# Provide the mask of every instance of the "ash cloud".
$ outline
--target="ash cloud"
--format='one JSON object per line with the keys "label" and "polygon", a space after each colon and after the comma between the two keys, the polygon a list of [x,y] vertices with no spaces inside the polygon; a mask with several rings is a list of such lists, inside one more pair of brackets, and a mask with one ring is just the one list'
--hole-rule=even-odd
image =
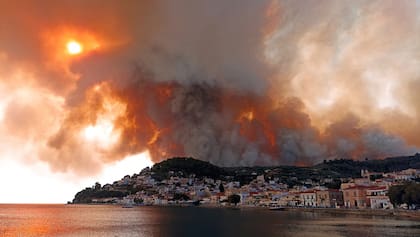
{"label": "ash cloud", "polygon": [[[0,91],[8,94],[0,100],[0,130],[15,137],[14,148],[28,136],[37,137],[30,142],[35,158],[49,163],[52,170],[87,174],[100,170],[102,165],[148,149],[155,162],[171,156],[188,155],[224,166],[293,164],[304,165],[316,163],[324,159],[343,158],[364,159],[409,154],[419,150],[418,90],[420,83],[419,5],[414,1],[275,1],[123,1],[25,1],[13,2],[0,0],[0,61],[6,68],[0,67]],[[67,35],[97,40],[102,46],[74,59],[60,55],[62,37]],[[23,95],[18,92],[22,87],[32,92]]]}

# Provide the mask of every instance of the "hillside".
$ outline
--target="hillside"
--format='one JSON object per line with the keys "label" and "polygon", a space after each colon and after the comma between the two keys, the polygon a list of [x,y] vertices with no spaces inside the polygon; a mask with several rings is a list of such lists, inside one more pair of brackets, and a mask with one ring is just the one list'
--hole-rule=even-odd
{"label": "hillside", "polygon": [[151,169],[153,173],[153,178],[160,180],[164,179],[169,178],[171,174],[175,174],[180,177],[189,177],[189,175],[193,174],[197,177],[207,177],[216,179],[222,176],[227,174],[226,170],[212,164],[208,162],[195,159],[191,158],[179,157],[175,157],[161,162],[154,165]]}
{"label": "hillside", "polygon": [[322,173],[329,173],[335,174],[340,177],[352,177],[360,175],[360,169],[366,169],[370,171],[379,172],[391,172],[403,170],[410,168],[420,169],[420,155],[418,153],[412,156],[398,157],[387,158],[383,160],[371,160],[361,161],[347,160],[343,159],[337,160],[327,161],[321,164],[316,165],[310,168],[318,170]]}
{"label": "hillside", "polygon": [[[360,177],[360,173],[361,169],[384,173],[414,168],[420,169],[420,154],[416,154],[412,156],[387,158],[383,160],[372,160],[358,161],[342,159],[328,161],[309,167],[284,166],[272,167],[219,167],[207,162],[191,158],[181,157],[171,158],[156,164],[150,169],[145,169],[141,172],[132,176],[127,176],[120,180],[102,187],[98,182],[94,187],[84,189],[76,194],[73,203],[90,203],[93,199],[102,198],[123,197],[129,194],[133,194],[139,191],[151,193],[155,192],[152,187],[154,185],[166,185],[160,181],[170,179],[171,176],[187,178],[193,177],[197,179],[210,178],[217,180],[228,181],[239,181],[241,185],[247,184],[258,176],[264,174],[265,180],[276,180],[281,183],[287,184],[288,188],[297,185],[303,185],[309,187],[313,184],[323,185],[330,188],[339,188],[342,178]],[[154,181],[148,184],[142,183],[138,184],[136,180],[140,176],[150,176]]]}

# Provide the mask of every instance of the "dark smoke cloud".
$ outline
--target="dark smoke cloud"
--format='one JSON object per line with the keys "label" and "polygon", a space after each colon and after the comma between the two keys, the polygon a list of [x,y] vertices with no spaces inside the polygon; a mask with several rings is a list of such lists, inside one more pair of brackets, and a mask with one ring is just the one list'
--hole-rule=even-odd
{"label": "dark smoke cloud", "polygon": [[[176,155],[186,155],[228,166],[249,165],[310,164],[333,158],[376,158],[414,153],[420,145],[417,135],[420,130],[418,115],[419,61],[419,5],[414,1],[262,1],[91,1],[0,1],[0,62],[8,68],[0,68],[0,91],[8,94],[0,100],[0,130],[15,137],[17,146],[28,137],[37,138],[30,142],[34,153],[54,170],[87,174],[100,170],[103,164],[121,159],[128,155],[149,150],[154,162]],[[81,57],[71,58],[59,53],[69,36],[100,43],[100,48],[89,50]]]}

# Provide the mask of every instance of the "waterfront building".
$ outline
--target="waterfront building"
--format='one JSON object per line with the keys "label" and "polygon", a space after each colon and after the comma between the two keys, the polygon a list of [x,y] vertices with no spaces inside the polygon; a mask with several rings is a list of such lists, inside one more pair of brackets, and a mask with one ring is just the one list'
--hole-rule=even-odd
{"label": "waterfront building", "polygon": [[316,191],[314,190],[310,190],[306,191],[300,192],[300,197],[302,201],[303,205],[303,206],[308,207],[316,207],[317,204],[316,199]]}
{"label": "waterfront building", "polygon": [[317,205],[318,207],[331,208],[336,208],[344,205],[343,197],[343,193],[339,190],[335,189],[328,189],[326,190],[320,190],[316,191],[316,199]]}
{"label": "waterfront building", "polygon": [[386,186],[373,186],[366,189],[366,198],[371,209],[392,209],[393,207],[392,203],[391,203],[389,198],[387,195],[388,190]]}
{"label": "waterfront building", "polygon": [[367,186],[353,186],[342,190],[343,194],[344,206],[348,208],[365,208],[368,206],[366,200],[366,192]]}

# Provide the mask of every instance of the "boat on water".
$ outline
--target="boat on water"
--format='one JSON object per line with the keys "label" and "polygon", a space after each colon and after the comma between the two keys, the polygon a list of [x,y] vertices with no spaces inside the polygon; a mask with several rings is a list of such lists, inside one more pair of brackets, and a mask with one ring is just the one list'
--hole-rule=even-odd
{"label": "boat on water", "polygon": [[274,207],[269,207],[269,210],[274,211],[285,211],[286,210],[285,207],[277,206],[272,206]]}

